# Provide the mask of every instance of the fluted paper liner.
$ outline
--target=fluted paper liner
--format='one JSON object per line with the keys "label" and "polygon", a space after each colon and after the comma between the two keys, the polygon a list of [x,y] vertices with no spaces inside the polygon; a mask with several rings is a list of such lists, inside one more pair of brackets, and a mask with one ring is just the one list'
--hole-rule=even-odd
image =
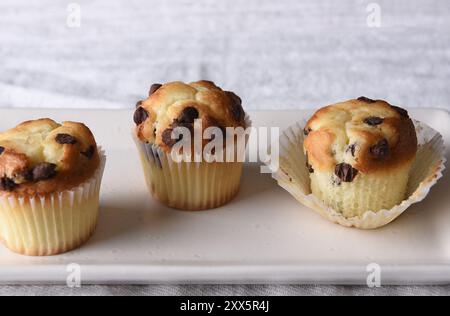
{"label": "fluted paper liner", "polygon": [[106,162],[105,152],[99,149],[100,164],[94,175],[88,180],[73,189],[41,196],[31,197],[0,196],[0,240],[11,250],[21,254],[33,256],[46,256],[60,254],[75,249],[88,240],[96,228],[99,211],[99,196],[102,178]]}
{"label": "fluted paper liner", "polygon": [[[216,208],[221,206],[232,200],[237,194],[240,187],[243,164],[242,162],[174,162],[170,154],[165,152],[156,145],[145,143],[136,138],[133,133],[133,136],[140,154],[142,164],[147,185],[152,196],[164,204],[172,208],[190,211],[196,211]],[[246,127],[251,127],[251,121],[247,116],[246,121]]]}
{"label": "fluted paper liner", "polygon": [[388,210],[384,209],[376,212],[368,210],[358,217],[347,218],[337,211],[327,206],[311,193],[309,172],[306,167],[306,159],[303,149],[304,133],[302,124],[298,123],[292,126],[283,133],[280,138],[280,166],[278,170],[273,170],[273,176],[281,187],[285,189],[301,203],[326,218],[334,222],[347,227],[355,227],[361,229],[374,229],[386,225],[394,220],[413,204],[420,202],[425,198],[434,184],[442,177],[446,162],[444,142],[442,136],[436,131],[422,122],[414,121],[418,140],[418,152],[410,174],[407,191],[408,198],[398,205]]}

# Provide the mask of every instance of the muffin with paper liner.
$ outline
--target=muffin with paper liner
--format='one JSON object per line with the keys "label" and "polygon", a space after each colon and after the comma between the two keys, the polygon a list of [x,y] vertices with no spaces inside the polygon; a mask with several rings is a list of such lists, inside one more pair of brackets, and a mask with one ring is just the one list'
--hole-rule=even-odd
{"label": "muffin with paper liner", "polygon": [[411,205],[424,199],[430,189],[442,175],[445,165],[443,137],[437,132],[420,122],[412,120],[406,110],[383,101],[361,97],[357,99],[331,105],[318,110],[306,124],[297,123],[284,132],[280,140],[280,168],[274,171],[273,176],[279,184],[303,204],[330,220],[344,226],[366,229],[373,229],[386,225],[395,219]]}
{"label": "muffin with paper liner", "polygon": [[106,159],[104,153],[98,149],[95,139],[88,127],[81,123],[71,122],[57,123],[49,118],[23,122],[14,128],[0,134],[0,240],[11,250],[21,254],[33,256],[46,256],[59,254],[75,249],[88,240],[95,230],[99,209],[99,191]]}
{"label": "muffin with paper liner", "polygon": [[[225,155],[225,147],[231,138],[235,139],[236,134],[230,135],[226,129],[235,128],[247,129],[250,122],[243,109],[241,100],[235,93],[223,90],[210,81],[200,81],[187,84],[182,82],[171,82],[163,85],[157,84],[152,85],[148,99],[138,102],[134,115],[135,128],[134,137],[141,157],[144,173],[150,192],[157,200],[170,207],[178,209],[194,211],[214,208],[224,205],[235,197],[239,190],[243,164],[242,156],[245,152],[245,146],[238,146],[240,139],[233,142],[235,157],[231,159],[217,159],[213,161],[205,159],[204,154],[212,142],[221,139],[221,144],[220,148],[213,147],[212,153],[216,155]],[[181,149],[184,157],[190,156],[191,160],[174,158],[174,152],[179,152],[179,145],[183,142],[190,142],[190,147]],[[187,130],[190,136],[183,139],[184,135],[175,135],[179,129]],[[212,128],[219,131],[212,134],[205,138],[205,132]],[[195,133],[200,133],[200,143],[195,141]],[[195,161],[194,157],[201,157]]]}

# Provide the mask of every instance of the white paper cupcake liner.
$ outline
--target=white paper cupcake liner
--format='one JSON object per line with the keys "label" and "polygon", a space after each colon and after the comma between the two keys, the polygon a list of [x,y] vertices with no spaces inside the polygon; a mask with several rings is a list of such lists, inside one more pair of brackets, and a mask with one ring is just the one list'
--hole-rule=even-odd
{"label": "white paper cupcake liner", "polygon": [[140,152],[145,176],[151,194],[162,203],[173,208],[192,211],[210,209],[218,207],[226,203],[235,197],[239,189],[243,163],[227,163],[216,162],[212,163],[202,162],[174,162],[169,154],[167,154],[159,148],[153,145],[143,143],[137,140],[137,145]]}
{"label": "white paper cupcake liner", "polygon": [[[145,177],[149,190],[153,197],[169,207],[182,210],[193,211],[205,210],[220,207],[233,199],[239,191],[243,166],[243,162],[174,162],[170,154],[165,152],[155,145],[142,142],[133,135],[135,141],[140,155]],[[251,121],[247,116],[246,121],[246,126],[251,128]]]}
{"label": "white paper cupcake liner", "polygon": [[408,198],[398,205],[388,210],[384,209],[377,212],[369,210],[358,217],[346,218],[339,212],[327,206],[311,193],[309,172],[306,167],[306,159],[303,149],[304,133],[302,124],[298,123],[287,129],[280,137],[280,166],[278,170],[272,170],[274,179],[286,190],[301,203],[326,218],[334,222],[347,227],[355,227],[361,229],[373,229],[381,227],[393,221],[412,205],[425,199],[431,188],[442,177],[446,162],[444,142],[442,136],[436,131],[422,122],[414,121],[419,143],[417,156],[412,168],[407,191]]}
{"label": "white paper cupcake liner", "polygon": [[102,178],[106,162],[105,152],[99,149],[100,165],[94,175],[88,180],[73,189],[36,197],[0,196],[0,240],[11,250],[21,254],[33,256],[48,256],[63,253],[75,249],[88,240],[94,231],[97,224],[99,209],[99,196]]}

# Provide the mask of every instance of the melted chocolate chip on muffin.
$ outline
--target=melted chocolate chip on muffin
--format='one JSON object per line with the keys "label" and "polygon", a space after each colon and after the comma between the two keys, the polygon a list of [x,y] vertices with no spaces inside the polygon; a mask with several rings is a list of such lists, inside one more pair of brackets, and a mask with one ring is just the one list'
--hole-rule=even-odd
{"label": "melted chocolate chip on muffin", "polygon": [[396,111],[402,116],[406,118],[409,118],[409,114],[408,111],[400,107],[391,105],[392,108]]}
{"label": "melted chocolate chip on muffin", "polygon": [[343,182],[351,182],[355,179],[358,174],[358,170],[354,168],[349,164],[343,163],[336,165],[335,170],[335,175]]}
{"label": "melted chocolate chip on muffin", "polygon": [[199,111],[194,107],[186,107],[181,113],[181,114],[177,120],[176,118],[177,123],[186,124],[193,124],[195,120],[199,118]]}
{"label": "melted chocolate chip on muffin", "polygon": [[242,107],[242,99],[237,95],[233,92],[227,92],[230,97],[232,101],[231,106],[231,111],[234,117],[237,121],[241,121],[244,118],[245,114]]}
{"label": "melted chocolate chip on muffin", "polygon": [[53,178],[56,174],[56,164],[48,163],[43,162],[45,163],[41,163],[34,167],[31,173],[32,179],[36,182]]}
{"label": "melted chocolate chip on muffin", "polygon": [[76,144],[77,141],[76,138],[68,134],[58,134],[55,139],[59,144],[69,144],[71,145]]}
{"label": "melted chocolate chip on muffin", "polygon": [[149,113],[141,106],[139,106],[135,111],[133,119],[136,125],[142,124],[142,123],[146,121],[149,116]]}
{"label": "melted chocolate chip on muffin", "polygon": [[7,191],[9,192],[14,191],[14,190],[17,186],[17,184],[11,179],[5,176],[0,179],[0,190],[3,191]]}
{"label": "melted chocolate chip on muffin", "polygon": [[370,152],[374,157],[378,158],[382,158],[386,157],[389,153],[389,144],[387,140],[386,139],[382,139],[376,144],[370,148]]}
{"label": "melted chocolate chip on muffin", "polygon": [[367,125],[371,126],[375,126],[379,125],[383,123],[384,119],[379,117],[369,117],[364,120],[364,121]]}
{"label": "melted chocolate chip on muffin", "polygon": [[308,136],[309,134],[312,130],[311,128],[307,127],[305,127],[303,131],[305,136]]}
{"label": "melted chocolate chip on muffin", "polygon": [[362,96],[360,97],[356,100],[366,103],[374,103],[378,101],[365,97],[366,96]]}
{"label": "melted chocolate chip on muffin", "polygon": [[163,86],[160,84],[152,84],[149,91],[149,96],[151,96],[153,94]]}
{"label": "melted chocolate chip on muffin", "polygon": [[182,140],[182,135],[179,136],[178,139],[172,137],[174,130],[172,129],[167,129],[163,132],[162,137],[162,139],[165,145],[171,148],[172,147],[178,142]]}
{"label": "melted chocolate chip on muffin", "polygon": [[96,147],[91,145],[86,151],[83,151],[80,153],[88,159],[92,159],[96,151]]}
{"label": "melted chocolate chip on muffin", "polygon": [[314,173],[314,170],[312,166],[307,162],[306,161],[306,166],[308,170],[309,173]]}

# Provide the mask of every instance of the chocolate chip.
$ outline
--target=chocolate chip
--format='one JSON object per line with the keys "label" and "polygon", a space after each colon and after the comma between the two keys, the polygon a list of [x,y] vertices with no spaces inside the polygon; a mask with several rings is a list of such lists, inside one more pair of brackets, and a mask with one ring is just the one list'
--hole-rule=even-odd
{"label": "chocolate chip", "polygon": [[56,165],[51,163],[47,163],[45,162],[37,165],[33,168],[32,173],[32,177],[33,181],[38,182],[38,181],[47,180],[54,177],[56,174]]}
{"label": "chocolate chip", "polygon": [[367,103],[374,103],[377,101],[363,96],[360,97],[356,100],[361,101]]}
{"label": "chocolate chip", "polygon": [[4,177],[0,179],[0,190],[5,191],[11,192],[12,191],[18,186],[13,180],[5,176]]}
{"label": "chocolate chip", "polygon": [[152,84],[149,91],[149,96],[150,96],[162,87],[162,85],[160,84]]}
{"label": "chocolate chip", "polygon": [[0,156],[5,150],[5,148],[1,146],[0,147]]}
{"label": "chocolate chip", "polygon": [[376,126],[382,124],[384,121],[384,119],[379,117],[369,117],[365,119],[364,122],[365,123],[368,125],[372,126]]}
{"label": "chocolate chip", "polygon": [[[162,139],[163,143],[167,145],[168,147],[172,147],[177,143],[182,140],[184,135],[180,129],[178,133],[177,127],[178,128],[184,128],[188,129],[191,133],[192,134],[194,130],[194,124],[190,123],[180,122],[180,121],[176,119],[171,125],[171,127],[163,131],[162,135]],[[172,139],[172,133],[177,134],[178,134],[178,138],[176,139]]]}
{"label": "chocolate chip", "polygon": [[242,100],[238,95],[231,91],[226,92],[228,93],[228,94],[231,98],[233,102],[233,103],[237,104],[242,105]]}
{"label": "chocolate chip", "polygon": [[19,174],[19,179],[20,177],[26,181],[33,181],[33,177],[32,170],[27,170],[25,171],[24,171],[20,173]]}
{"label": "chocolate chip", "polygon": [[143,101],[141,100],[137,102],[135,106],[136,109],[140,107],[142,105]]}
{"label": "chocolate chip", "polygon": [[146,121],[149,116],[149,113],[142,107],[138,107],[135,112],[134,115],[133,119],[136,125],[139,125],[145,121]]}
{"label": "chocolate chip", "polygon": [[57,143],[62,144],[68,144],[72,145],[77,143],[77,142],[76,138],[68,134],[58,134],[55,139]]}
{"label": "chocolate chip", "polygon": [[199,113],[197,109],[193,107],[186,107],[181,113],[178,119],[177,120],[178,123],[185,124],[193,124],[195,120],[199,118]]}
{"label": "chocolate chip", "polygon": [[181,134],[177,141],[177,139],[172,139],[172,135],[173,129],[166,129],[162,134],[162,140],[164,144],[165,144],[169,147],[173,147],[176,143],[182,139],[182,135]]}
{"label": "chocolate chip", "polygon": [[391,107],[395,110],[403,117],[409,118],[409,114],[408,111],[400,107],[391,105]]}
{"label": "chocolate chip", "polygon": [[389,153],[389,144],[387,140],[386,139],[382,139],[384,140],[381,140],[375,145],[370,148],[370,153],[374,156],[378,158],[382,158],[388,155]]}
{"label": "chocolate chip", "polygon": [[231,109],[232,114],[234,118],[236,121],[240,121],[244,119],[245,113],[241,105],[236,104],[232,104]]}
{"label": "chocolate chip", "polygon": [[90,160],[94,156],[95,152],[95,146],[91,146],[85,151],[80,153],[84,156]]}
{"label": "chocolate chip", "polygon": [[305,127],[303,131],[305,136],[308,136],[312,130],[310,127]]}
{"label": "chocolate chip", "polygon": [[227,93],[231,99],[231,112],[233,116],[236,121],[241,121],[243,118],[244,120],[245,113],[242,107],[242,99],[237,95],[233,92],[227,92]]}
{"label": "chocolate chip", "polygon": [[335,174],[341,181],[346,182],[352,182],[358,174],[358,170],[354,168],[349,164],[343,163],[336,165],[335,170]]}
{"label": "chocolate chip", "polygon": [[356,148],[356,144],[353,144],[349,146],[348,147],[346,151],[351,153],[352,156],[355,157]]}
{"label": "chocolate chip", "polygon": [[308,153],[306,153],[306,166],[309,172],[310,173],[314,173],[314,169],[310,163],[309,164]]}
{"label": "chocolate chip", "polygon": [[166,129],[162,134],[162,139],[163,143],[170,147],[171,147],[183,139],[183,135],[184,134],[180,133],[178,139],[172,139],[172,133],[176,128],[181,127],[189,129],[192,133],[194,129],[194,123],[195,119],[199,118],[199,114],[198,110],[194,107],[190,106],[191,107],[187,107],[183,110],[178,118],[174,120],[169,129]]}

